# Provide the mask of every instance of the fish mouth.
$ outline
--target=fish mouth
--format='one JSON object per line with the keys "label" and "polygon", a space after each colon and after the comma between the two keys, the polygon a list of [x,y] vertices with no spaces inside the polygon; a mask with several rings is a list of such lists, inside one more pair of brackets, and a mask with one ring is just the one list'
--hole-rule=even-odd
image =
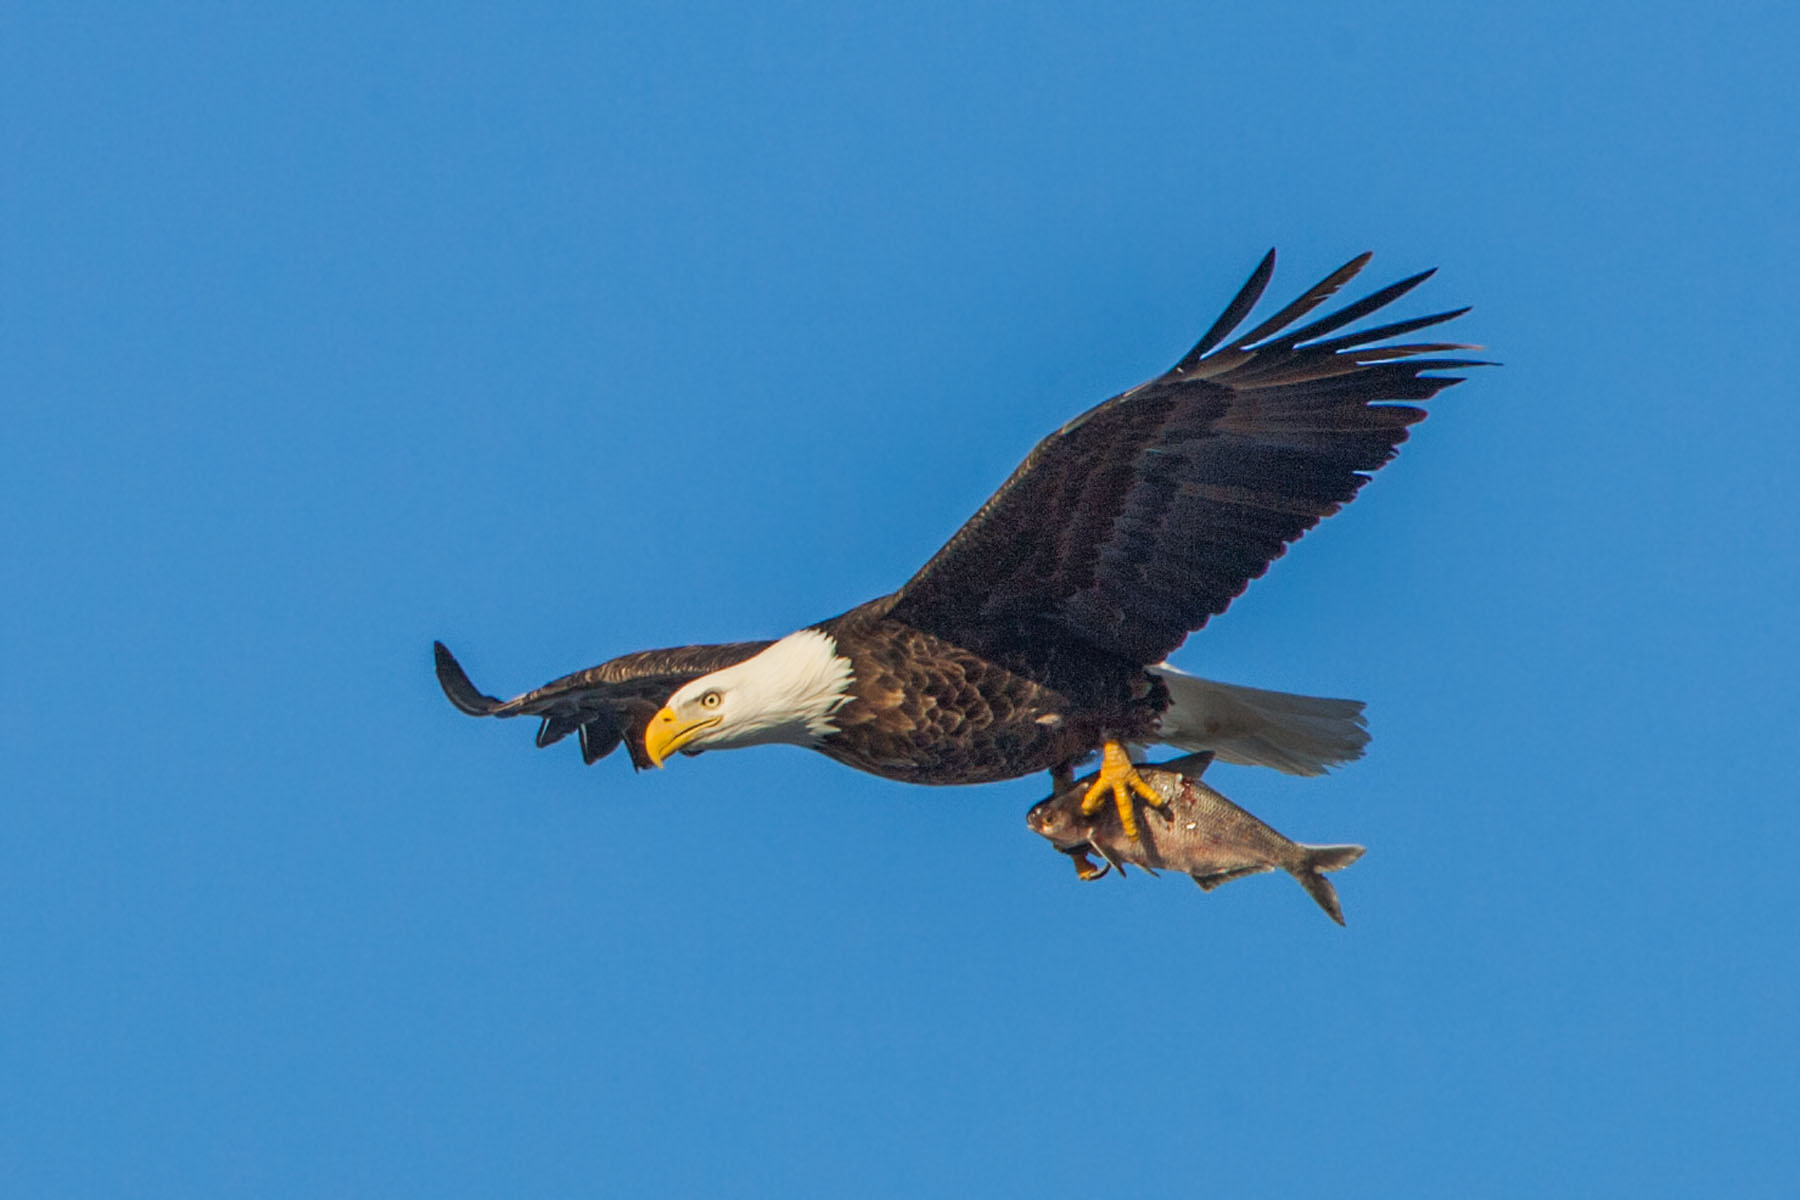
{"label": "fish mouth", "polygon": [[669,755],[683,748],[705,732],[720,724],[724,718],[720,715],[711,715],[682,724],[672,709],[665,705],[650,721],[645,732],[645,752],[655,766],[660,769]]}

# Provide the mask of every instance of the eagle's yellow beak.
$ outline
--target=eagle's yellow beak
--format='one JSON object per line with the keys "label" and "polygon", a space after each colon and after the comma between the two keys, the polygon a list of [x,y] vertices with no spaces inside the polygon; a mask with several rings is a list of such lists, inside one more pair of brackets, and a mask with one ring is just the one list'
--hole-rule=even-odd
{"label": "eagle's yellow beak", "polygon": [[645,731],[645,749],[653,764],[660,769],[666,758],[706,730],[720,723],[723,718],[717,715],[709,716],[683,724],[671,707],[664,706],[652,717]]}

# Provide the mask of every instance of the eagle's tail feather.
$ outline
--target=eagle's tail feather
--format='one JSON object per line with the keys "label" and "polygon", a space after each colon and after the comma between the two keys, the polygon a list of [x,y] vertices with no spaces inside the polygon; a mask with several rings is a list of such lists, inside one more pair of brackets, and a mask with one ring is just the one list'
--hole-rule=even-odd
{"label": "eagle's tail feather", "polygon": [[1212,750],[1223,762],[1271,767],[1291,774],[1312,776],[1361,757],[1369,739],[1361,701],[1304,696],[1209,681],[1164,665],[1151,668],[1169,687],[1172,702],[1162,721],[1161,741],[1191,751]]}

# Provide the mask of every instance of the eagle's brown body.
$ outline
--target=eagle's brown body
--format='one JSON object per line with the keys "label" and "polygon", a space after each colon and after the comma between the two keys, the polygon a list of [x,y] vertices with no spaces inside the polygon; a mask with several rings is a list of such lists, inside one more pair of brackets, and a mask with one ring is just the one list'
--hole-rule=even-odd
{"label": "eagle's brown body", "polygon": [[998,781],[1079,761],[1110,735],[1141,743],[1152,742],[1169,697],[1165,685],[1138,665],[1118,656],[1024,629],[987,639],[1012,648],[982,655],[887,616],[895,598],[883,597],[817,627],[837,639],[838,651],[851,660],[855,684],[834,718],[840,732],[826,736],[817,749],[848,766],[902,782],[922,784],[971,784]]}

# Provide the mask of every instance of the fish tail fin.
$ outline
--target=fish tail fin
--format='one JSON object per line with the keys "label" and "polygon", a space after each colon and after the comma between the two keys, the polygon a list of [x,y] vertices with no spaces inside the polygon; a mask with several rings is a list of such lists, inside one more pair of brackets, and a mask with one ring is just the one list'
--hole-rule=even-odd
{"label": "fish tail fin", "polygon": [[1346,924],[1333,884],[1324,877],[1324,872],[1339,870],[1357,861],[1366,851],[1361,845],[1301,845],[1304,855],[1297,864],[1289,868],[1290,872],[1328,916],[1341,926]]}
{"label": "fish tail fin", "polygon": [[1161,741],[1192,751],[1212,750],[1221,761],[1235,764],[1269,766],[1290,774],[1312,776],[1361,757],[1369,740],[1362,702],[1284,693],[1222,683],[1192,676],[1163,664],[1149,669],[1169,687],[1170,705],[1162,720]]}

